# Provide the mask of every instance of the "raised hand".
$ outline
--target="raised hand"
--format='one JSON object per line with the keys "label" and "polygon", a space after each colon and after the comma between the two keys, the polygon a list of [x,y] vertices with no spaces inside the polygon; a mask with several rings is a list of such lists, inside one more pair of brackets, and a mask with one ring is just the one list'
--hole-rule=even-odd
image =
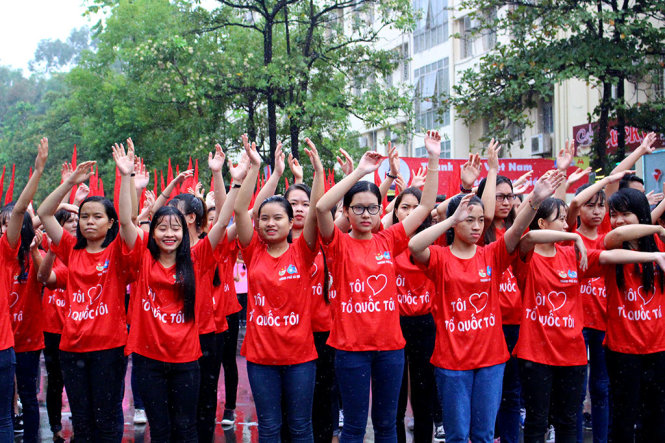
{"label": "raised hand", "polygon": [[383,157],[378,152],[374,151],[366,151],[363,155],[359,162],[357,169],[358,169],[365,175],[373,172],[378,169],[383,159]]}
{"label": "raised hand", "polygon": [[581,168],[577,168],[573,173],[571,173],[567,180],[567,185],[569,186],[573,184],[587,176],[588,176],[591,171],[591,167],[588,167],[583,170]]}
{"label": "raised hand", "polygon": [[128,153],[125,153],[125,149],[123,144],[116,143],[112,146],[113,154],[113,158],[119,171],[120,175],[130,175],[134,170],[134,154],[133,149],[128,149]]}
{"label": "raised hand", "polygon": [[38,152],[36,157],[34,167],[35,165],[35,171],[43,172],[46,162],[48,158],[48,139],[45,137],[40,140],[38,148]]}
{"label": "raised hand", "polygon": [[72,175],[73,171],[73,167],[71,163],[65,162],[62,164],[61,171],[61,176],[62,182],[64,182]]}
{"label": "raised hand", "polygon": [[560,150],[556,160],[556,166],[558,170],[565,173],[572,163],[574,156],[574,146],[569,140],[565,140],[565,147]]}
{"label": "raised hand", "polygon": [[388,142],[388,153],[390,172],[391,175],[396,176],[398,175],[400,170],[399,165],[399,152],[397,147],[393,146],[391,142]]}
{"label": "raised hand", "polygon": [[645,137],[640,145],[637,149],[642,153],[642,155],[654,153],[655,149],[652,144],[654,144],[657,138],[656,134],[653,132],[649,132]]}
{"label": "raised hand", "polygon": [[465,189],[472,189],[475,182],[480,175],[481,171],[481,162],[479,154],[470,154],[469,159],[462,167],[460,177],[462,185]]}
{"label": "raised hand", "polygon": [[451,215],[451,220],[453,223],[455,225],[465,220],[469,215],[471,208],[469,205],[470,200],[474,197],[475,194],[471,193],[465,195],[461,200],[456,210],[452,216]]}
{"label": "raised hand", "polygon": [[187,178],[193,177],[194,171],[193,169],[189,169],[179,173],[174,179],[175,184],[181,185]]}
{"label": "raised hand", "polygon": [[323,172],[323,166],[319,156],[318,151],[316,147],[312,141],[308,138],[306,138],[305,141],[309,148],[305,148],[304,150],[308,157],[313,168],[317,172]]}
{"label": "raised hand", "polygon": [[424,141],[425,147],[430,157],[434,157],[438,159],[440,155],[441,149],[441,137],[438,131],[429,130],[431,131],[427,131]]}
{"label": "raised hand", "polygon": [[248,171],[249,165],[249,159],[246,153],[243,153],[239,162],[237,166],[234,166],[229,158],[227,165],[229,169],[229,172],[234,183],[235,184],[240,184],[244,179]]}
{"label": "raised hand", "polygon": [[557,188],[562,184],[565,179],[564,174],[560,171],[549,170],[535,183],[533,192],[534,204],[538,205],[547,198],[553,195]]}
{"label": "raised hand", "polygon": [[145,165],[140,157],[136,157],[135,164],[135,175],[134,180],[135,188],[139,190],[143,190],[148,186],[150,179],[150,173],[146,169]]}
{"label": "raised hand", "polygon": [[407,187],[406,183],[401,175],[398,175],[397,179],[395,179],[395,184],[396,188],[399,193],[402,193]]}
{"label": "raised hand", "polygon": [[256,148],[256,143],[252,142],[250,146],[246,134],[243,134],[242,138],[245,151],[249,159],[251,165],[260,166],[261,162],[261,158]]}
{"label": "raised hand", "polygon": [[635,170],[628,170],[624,171],[621,171],[617,173],[610,175],[605,178],[608,184],[611,184],[619,182],[625,176],[631,175],[635,173]]}
{"label": "raised hand", "polygon": [[419,188],[423,187],[425,182],[427,173],[427,169],[423,167],[420,167],[416,173],[414,175],[413,179],[411,183],[411,187],[414,187]]}
{"label": "raised hand", "polygon": [[349,175],[354,169],[354,164],[353,160],[350,156],[345,150],[340,148],[339,151],[343,155],[344,159],[343,161],[339,156],[336,157],[337,161],[341,168],[344,175]]}
{"label": "raised hand", "polygon": [[43,235],[44,235],[41,229],[35,229],[34,234],[33,240],[31,241],[30,248],[32,250],[37,250],[42,243],[43,239]]}
{"label": "raised hand", "polygon": [[288,165],[291,172],[293,176],[295,183],[302,183],[303,179],[303,169],[299,162],[297,158],[296,158],[289,152],[288,159]]}
{"label": "raised hand", "polygon": [[652,191],[646,194],[646,195],[649,205],[655,205],[659,203],[663,200],[665,194],[661,193],[656,193]]}
{"label": "raised hand", "polygon": [[582,271],[586,271],[588,264],[587,249],[582,239],[579,235],[575,242],[575,248],[579,263],[579,267]]}
{"label": "raised hand", "polygon": [[274,156],[275,162],[274,173],[280,176],[284,174],[285,168],[285,155],[282,149],[282,142],[278,141]]}
{"label": "raised hand", "polygon": [[515,181],[513,183],[513,192],[516,194],[521,194],[525,193],[528,188],[529,188],[530,184],[528,180],[531,176],[533,174],[533,170],[531,170],[521,176]]}
{"label": "raised hand", "polygon": [[77,189],[75,195],[74,202],[81,202],[87,198],[89,194],[89,187],[84,183],[82,183]]}
{"label": "raised hand", "polygon": [[491,169],[498,170],[499,166],[499,152],[501,148],[499,142],[492,138],[487,148],[487,157],[488,167]]}
{"label": "raised hand", "polygon": [[215,195],[214,191],[209,191],[206,195],[205,201],[207,209],[208,208],[209,209],[215,206]]}
{"label": "raised hand", "polygon": [[214,157],[212,153],[209,153],[208,158],[208,163],[209,169],[213,172],[221,172],[224,164],[225,159],[225,155],[220,145],[216,143]]}
{"label": "raised hand", "polygon": [[[68,178],[68,182],[72,185],[78,185],[88,180],[90,176],[92,176],[94,172],[93,168],[96,162],[94,161],[84,161],[86,162],[79,163],[77,167]],[[133,168],[133,161],[132,166]]]}
{"label": "raised hand", "polygon": [[202,200],[204,199],[203,193],[203,189],[202,185],[199,181],[195,186],[196,187],[188,187],[187,192]]}

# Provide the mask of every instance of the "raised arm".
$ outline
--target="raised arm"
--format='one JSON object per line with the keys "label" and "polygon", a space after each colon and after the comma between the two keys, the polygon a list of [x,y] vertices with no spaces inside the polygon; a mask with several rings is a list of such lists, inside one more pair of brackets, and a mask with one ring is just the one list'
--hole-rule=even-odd
{"label": "raised arm", "polygon": [[464,220],[468,217],[470,212],[469,201],[473,198],[474,194],[467,194],[461,200],[454,214],[450,217],[432,226],[413,236],[409,242],[409,250],[414,261],[418,263],[428,264],[430,255],[429,246],[448,230]]}
{"label": "raised arm", "polygon": [[[643,155],[647,155],[652,153],[656,150],[653,146],[657,138],[656,134],[654,132],[650,132],[645,137],[639,147],[632,152],[611,171],[611,175],[633,169],[634,166]],[[607,186],[606,193],[608,198],[619,189],[619,182]]]}
{"label": "raised arm", "polygon": [[48,157],[48,138],[42,138],[38,147],[38,152],[35,161],[33,173],[19,197],[13,209],[9,219],[6,234],[9,245],[13,248],[18,244],[24,217],[29,205],[35,194]]}
{"label": "raised arm", "polygon": [[[574,157],[574,145],[568,140],[566,140],[564,148],[560,150],[556,160],[556,167],[561,174],[566,178],[568,168],[569,168],[573,161]],[[554,194],[554,197],[566,201],[566,193],[567,189],[566,182],[565,179],[557,188]]]}
{"label": "raised arm", "polygon": [[374,172],[379,166],[382,160],[382,156],[378,153],[374,151],[367,151],[363,155],[356,169],[336,184],[327,192],[322,196],[316,205],[317,219],[320,234],[324,241],[328,242],[332,239],[334,228],[333,218],[330,212],[351,188],[357,182],[367,174]]}
{"label": "raised arm", "polygon": [[52,289],[54,284],[56,283],[56,277],[55,272],[52,271],[53,267],[56,256],[53,252],[49,250],[43,258],[41,263],[38,268],[37,275],[37,280],[44,285]]}
{"label": "raised arm", "polygon": [[390,171],[386,176],[379,186],[379,190],[381,195],[381,199],[380,205],[384,200],[388,192],[394,181],[398,176],[399,172],[399,153],[397,147],[392,146],[392,142],[388,142],[388,156]]}
{"label": "raised arm", "polygon": [[[282,150],[282,143],[278,142],[275,152],[274,159],[275,157],[275,167],[273,172],[264,185],[259,191],[254,202],[254,208],[258,208],[264,200],[274,195],[280,180],[285,170],[285,156]],[[252,211],[252,215],[255,222],[257,221],[258,211]]]}
{"label": "raised arm", "polygon": [[194,170],[185,170],[179,174],[171,181],[160,195],[156,199],[152,207],[151,212],[151,216],[168,201],[176,185],[181,185],[185,179],[193,176]]}
{"label": "raised arm", "polygon": [[236,232],[241,246],[245,247],[250,244],[254,229],[248,210],[261,163],[261,158],[256,150],[256,146],[253,141],[250,147],[245,146],[249,161],[249,170],[240,188],[234,204]]}
{"label": "raised arm", "polygon": [[440,134],[436,131],[428,131],[424,141],[428,156],[427,174],[419,205],[403,220],[402,224],[407,235],[412,235],[427,217],[434,207],[438,188],[439,166],[439,158],[441,147],[441,139]]}
{"label": "raised arm", "polygon": [[659,265],[661,269],[665,269],[665,252],[645,252],[621,249],[615,249],[613,250],[605,250],[600,253],[599,262],[603,265],[613,265],[637,263],[644,263],[655,262]]}
{"label": "raised arm", "polygon": [[558,171],[549,171],[537,181],[531,194],[525,198],[527,205],[523,210],[518,213],[512,226],[506,232],[504,236],[508,252],[512,253],[518,245],[522,235],[533,219],[540,204],[547,198],[553,195],[555,191],[561,184],[564,180],[564,176]]}
{"label": "raised arm", "polygon": [[567,221],[570,231],[573,231],[577,225],[577,218],[581,207],[597,193],[607,186],[614,183],[618,183],[625,174],[635,172],[633,171],[624,171],[606,177],[589,186],[574,197],[570,204],[567,216]]}
{"label": "raised arm", "polygon": [[288,159],[288,165],[291,172],[293,176],[294,184],[303,183],[303,169],[299,162],[297,158],[296,158],[289,152]]}
{"label": "raised arm", "polygon": [[314,170],[314,174],[310,197],[310,208],[305,219],[304,226],[302,233],[307,244],[312,251],[316,245],[317,231],[316,211],[312,209],[314,208],[323,194],[324,190],[324,176],[325,172],[316,147],[310,139],[306,137],[305,141],[309,148],[305,148],[305,152],[308,156]]}
{"label": "raised arm", "polygon": [[606,249],[615,249],[623,247],[624,242],[629,242],[647,236],[658,235],[665,239],[665,228],[659,225],[632,224],[618,227],[607,233],[604,239],[604,245]]}
{"label": "raised arm", "polygon": [[131,250],[133,248],[141,230],[133,223],[132,216],[134,209],[132,198],[133,190],[130,182],[134,171],[134,152],[133,145],[128,145],[128,149],[126,154],[123,144],[115,144],[112,148],[114,161],[121,177],[119,195],[118,210],[119,233],[124,241]]}
{"label": "raised arm", "polygon": [[483,192],[481,198],[484,208],[485,229],[489,228],[493,219],[495,214],[496,198],[496,179],[497,179],[499,163],[498,158],[499,152],[501,148],[498,142],[492,139],[487,149],[487,153],[488,157],[487,161],[488,165],[488,172]]}
{"label": "raised arm", "polygon": [[216,143],[215,148],[215,152],[213,156],[212,152],[208,154],[208,166],[212,173],[214,188],[214,205],[217,210],[213,225],[219,217],[220,212],[226,198],[226,191],[221,171],[224,165],[225,155],[220,145]]}
{"label": "raised arm", "polygon": [[544,244],[568,241],[574,242],[576,248],[580,255],[580,265],[581,269],[586,269],[587,265],[587,257],[586,248],[580,235],[575,233],[551,230],[533,230],[525,234],[519,241],[519,247],[520,255],[524,256],[533,250],[536,244]]}

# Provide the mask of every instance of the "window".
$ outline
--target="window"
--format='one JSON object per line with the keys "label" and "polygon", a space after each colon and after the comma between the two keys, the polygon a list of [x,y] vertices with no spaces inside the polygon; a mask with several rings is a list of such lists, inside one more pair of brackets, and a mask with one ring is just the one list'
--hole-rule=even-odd
{"label": "window", "polygon": [[416,83],[415,99],[416,123],[418,129],[425,130],[450,125],[450,113],[448,105],[442,106],[442,101],[449,93],[449,62],[447,57],[431,64],[419,68],[414,71],[414,76]]}
{"label": "window", "polygon": [[414,0],[414,9],[420,13],[413,36],[414,40],[414,53],[418,53],[445,42],[448,40],[448,19],[447,0]]}
{"label": "window", "polygon": [[658,69],[653,77],[654,79],[654,90],[656,98],[662,99],[665,98],[665,69]]}
{"label": "window", "polygon": [[[451,153],[451,140],[442,140],[441,147],[440,159],[444,159],[451,158],[452,154]],[[414,153],[414,157],[428,157],[426,147],[422,146],[415,148]]]}
{"label": "window", "polygon": [[542,132],[547,134],[548,133],[553,133],[554,131],[553,103],[550,101],[542,101],[541,104],[541,120]]}
{"label": "window", "polygon": [[492,23],[496,18],[496,14],[495,10],[491,10],[483,14],[479,17],[468,15],[460,19],[459,23],[461,39],[461,54],[462,58],[469,58],[483,53],[490,50],[495,47],[497,38],[495,30],[481,29],[483,23]]}

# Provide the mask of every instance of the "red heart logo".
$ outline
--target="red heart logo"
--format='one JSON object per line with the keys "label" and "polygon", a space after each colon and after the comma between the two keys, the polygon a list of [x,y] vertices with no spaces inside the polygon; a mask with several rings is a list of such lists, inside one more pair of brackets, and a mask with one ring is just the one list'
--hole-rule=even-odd
{"label": "red heart logo", "polygon": [[566,301],[566,296],[565,292],[557,292],[553,291],[548,294],[548,301],[552,307],[552,311],[556,311],[560,309],[565,305]]}
{"label": "red heart logo", "polygon": [[489,297],[487,292],[483,292],[479,293],[475,293],[470,295],[469,300],[470,303],[474,308],[477,314],[478,313],[485,309],[487,305]]}
{"label": "red heart logo", "polygon": [[642,286],[639,286],[637,290],[638,296],[642,299],[643,305],[648,305],[653,299],[654,295],[654,291],[651,291],[646,298],[643,294],[644,290]]}
{"label": "red heart logo", "polygon": [[656,181],[659,181],[662,175],[662,170],[657,168],[655,169],[654,170],[653,175]]}
{"label": "red heart logo", "polygon": [[367,283],[370,288],[375,296],[385,288],[387,284],[387,278],[383,273],[378,275],[372,275],[367,278]]}
{"label": "red heart logo", "polygon": [[101,296],[102,290],[103,289],[101,284],[99,284],[88,289],[88,295],[90,302],[88,303],[92,304],[95,301]]}
{"label": "red heart logo", "polygon": [[246,271],[240,271],[240,275],[241,277],[245,277],[246,273]]}
{"label": "red heart logo", "polygon": [[10,300],[9,308],[11,308],[14,306],[15,306],[19,299],[19,294],[16,292],[12,292],[11,294],[10,292],[10,296],[9,300]]}

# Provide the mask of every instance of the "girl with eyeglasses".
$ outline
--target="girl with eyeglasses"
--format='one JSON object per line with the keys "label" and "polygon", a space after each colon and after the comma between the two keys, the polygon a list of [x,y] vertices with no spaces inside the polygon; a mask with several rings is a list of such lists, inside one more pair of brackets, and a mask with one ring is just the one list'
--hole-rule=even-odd
{"label": "girl with eyeglasses", "polygon": [[[428,153],[428,170],[422,197],[419,204],[403,221],[375,234],[371,230],[379,221],[381,214],[381,195],[377,186],[367,181],[359,181],[362,177],[377,170],[383,158],[376,152],[365,152],[356,169],[327,192],[316,205],[317,219],[325,253],[330,260],[330,267],[337,293],[331,304],[333,311],[333,323],[328,343],[336,349],[335,369],[341,394],[345,417],[341,440],[347,442],[363,442],[368,415],[370,380],[372,389],[372,420],[376,440],[395,441],[397,404],[403,374],[405,342],[400,329],[394,258],[406,249],[409,238],[427,217],[434,206],[438,182],[438,163],[441,141],[438,131],[429,131],[424,142]],[[342,232],[334,224],[331,210],[343,198],[343,210],[350,223],[350,233]]]}

